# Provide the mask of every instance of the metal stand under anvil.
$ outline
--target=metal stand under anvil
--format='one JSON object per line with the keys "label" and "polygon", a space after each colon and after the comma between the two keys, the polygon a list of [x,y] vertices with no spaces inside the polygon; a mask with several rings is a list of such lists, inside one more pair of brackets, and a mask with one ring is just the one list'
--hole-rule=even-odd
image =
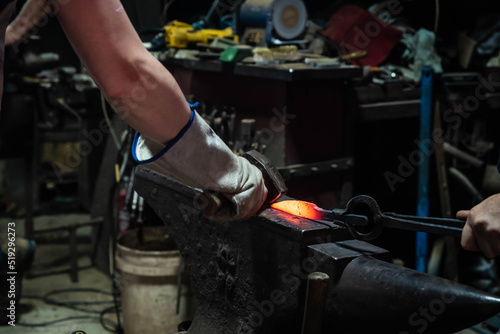
{"label": "metal stand under anvil", "polygon": [[277,333],[300,334],[304,311],[307,274],[314,272],[328,273],[330,280],[322,333],[453,333],[487,319],[500,311],[500,299],[480,291],[439,278],[396,266],[384,261],[389,256],[387,251],[368,243],[353,239],[344,227],[333,228],[272,209],[266,209],[250,220],[220,224],[208,220],[202,215],[197,202],[201,192],[142,167],[136,169],[135,188],[168,227],[171,234],[176,242],[191,275],[199,308],[187,334],[264,334]]}

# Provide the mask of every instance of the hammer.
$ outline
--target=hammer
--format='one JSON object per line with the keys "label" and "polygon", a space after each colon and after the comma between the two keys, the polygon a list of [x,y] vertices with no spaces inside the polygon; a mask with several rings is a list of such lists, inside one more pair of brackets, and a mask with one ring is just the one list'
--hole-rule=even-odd
{"label": "hammer", "polygon": [[267,157],[261,153],[255,150],[251,150],[242,155],[254,165],[262,172],[264,180],[268,193],[265,204],[270,204],[276,201],[289,190],[287,187],[284,180],[279,172]]}
{"label": "hammer", "polygon": [[[243,157],[258,168],[262,173],[265,185],[268,191],[268,194],[264,206],[269,205],[278,200],[282,195],[286,193],[288,189],[282,176],[267,157],[261,153],[255,150],[252,150],[245,153]],[[207,191],[206,190],[198,200],[199,204],[204,208],[204,214],[208,217],[213,216],[219,209],[225,205],[230,205],[227,199],[219,194],[215,194]]]}

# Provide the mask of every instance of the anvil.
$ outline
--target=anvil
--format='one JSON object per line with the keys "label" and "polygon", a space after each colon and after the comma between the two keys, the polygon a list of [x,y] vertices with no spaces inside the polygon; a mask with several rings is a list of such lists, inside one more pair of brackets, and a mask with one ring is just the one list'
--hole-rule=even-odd
{"label": "anvil", "polygon": [[355,240],[344,226],[329,226],[269,208],[265,209],[249,220],[217,224],[205,218],[200,209],[201,190],[188,187],[139,165],[136,170],[135,188],[164,223],[175,241],[190,273],[198,304],[197,312],[188,331],[189,334],[301,334],[308,274],[315,272],[325,273],[330,277],[321,333],[382,333],[386,334],[429,333],[454,333],[487,319],[500,311],[500,298],[466,286],[389,263],[387,251],[364,241]]}

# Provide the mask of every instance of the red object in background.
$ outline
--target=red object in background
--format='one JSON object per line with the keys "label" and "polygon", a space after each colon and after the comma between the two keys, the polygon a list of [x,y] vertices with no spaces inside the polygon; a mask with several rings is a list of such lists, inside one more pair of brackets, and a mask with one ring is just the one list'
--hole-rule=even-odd
{"label": "red object in background", "polygon": [[369,12],[359,7],[351,5],[346,5],[338,10],[330,19],[320,33],[321,35],[330,39],[338,44],[344,52],[348,53],[363,50],[367,50],[367,55],[363,58],[357,60],[361,65],[368,66],[376,66],[382,63],[388,56],[392,49],[401,38],[402,32],[382,21]]}

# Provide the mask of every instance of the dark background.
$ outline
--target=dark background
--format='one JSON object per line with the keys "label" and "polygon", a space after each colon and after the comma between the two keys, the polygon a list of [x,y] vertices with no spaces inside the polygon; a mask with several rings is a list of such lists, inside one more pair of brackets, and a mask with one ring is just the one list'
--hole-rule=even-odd
{"label": "dark background", "polygon": [[[407,214],[414,214],[416,209],[417,172],[403,183],[398,185],[396,192],[391,192],[383,175],[388,170],[395,172],[398,166],[397,156],[407,157],[416,147],[413,142],[418,136],[418,119],[403,120],[374,122],[361,125],[356,129],[356,151],[355,194],[361,193],[370,195],[377,199],[383,211],[394,211]],[[460,71],[456,55],[455,35],[459,30],[470,34],[476,30],[478,20],[485,16],[496,17],[499,11],[495,2],[483,0],[470,1],[462,0],[454,1],[439,1],[440,11],[436,45],[443,57],[443,66],[445,71]],[[173,19],[191,23],[201,18],[211,6],[212,1],[176,0],[165,13],[163,9],[167,1],[151,0],[123,0],[122,2],[131,20],[144,42],[155,36],[148,30],[161,27]],[[40,52],[56,52],[61,55],[62,65],[80,67],[80,63],[55,18],[50,18],[47,23],[34,32],[42,38],[39,44]],[[423,28],[433,31],[436,18],[436,0],[400,1],[404,10],[400,15],[403,21],[415,29]],[[305,1],[310,17],[320,24],[325,22],[337,9],[346,4],[354,4],[366,8],[376,1],[314,1]],[[392,251],[405,249],[412,251],[413,233],[394,233],[390,231],[385,233],[378,243]],[[431,192],[431,215],[440,215],[437,192],[435,188]],[[467,198],[457,205],[471,206],[471,200]],[[409,259],[407,265],[412,266],[411,254],[402,254]],[[8,54],[15,59],[15,52],[11,49]],[[24,4],[20,0],[18,9]]]}

